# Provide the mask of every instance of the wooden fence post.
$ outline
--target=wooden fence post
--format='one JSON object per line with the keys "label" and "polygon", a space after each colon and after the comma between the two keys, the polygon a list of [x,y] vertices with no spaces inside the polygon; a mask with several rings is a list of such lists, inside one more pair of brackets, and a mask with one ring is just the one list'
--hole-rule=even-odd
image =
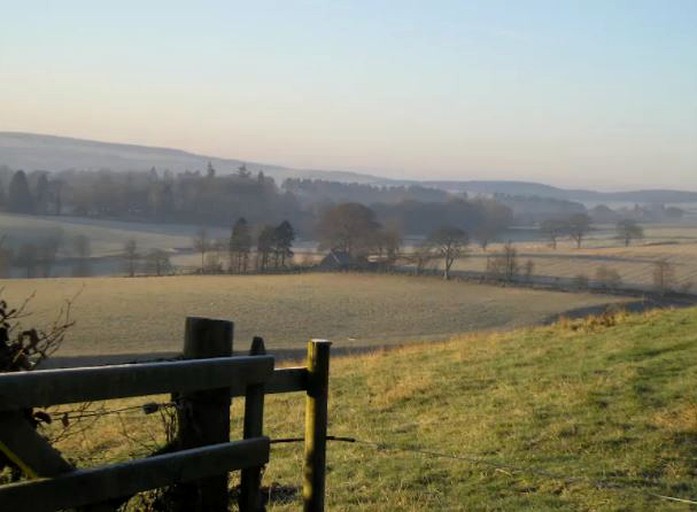
{"label": "wooden fence post", "polygon": [[308,370],[308,385],[306,403],[305,428],[305,448],[303,478],[303,511],[308,512],[324,512],[326,465],[327,407],[328,393],[329,362],[331,342],[324,340],[311,340],[308,344],[307,366]]}
{"label": "wooden fence post", "polygon": [[[244,439],[259,437],[263,435],[264,393],[264,384],[248,385],[245,394],[245,405],[243,435]],[[259,512],[264,510],[261,494],[262,467],[254,467],[241,470],[240,485],[239,508],[241,512]],[[263,338],[254,336],[249,356],[266,355]]]}
{"label": "wooden fence post", "polygon": [[[230,442],[230,416],[231,394],[230,387],[183,394],[180,398],[180,406],[178,410],[178,433],[177,444],[179,449],[187,449],[220,443]],[[183,359],[197,359],[232,356],[233,334],[234,323],[228,321],[191,317],[186,318]],[[174,494],[174,509],[178,511],[217,512],[224,512],[229,509],[228,474],[223,474],[176,487]]]}

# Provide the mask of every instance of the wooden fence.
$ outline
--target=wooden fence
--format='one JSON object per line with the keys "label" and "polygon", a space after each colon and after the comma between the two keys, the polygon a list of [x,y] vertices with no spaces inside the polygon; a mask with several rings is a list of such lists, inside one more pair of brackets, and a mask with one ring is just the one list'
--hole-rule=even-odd
{"label": "wooden fence", "polygon": [[[0,376],[0,451],[23,471],[30,479],[0,487],[0,511],[47,511],[78,507],[88,510],[114,510],[129,497],[146,490],[170,486],[174,510],[221,512],[229,509],[228,472],[241,469],[239,507],[244,512],[262,511],[261,488],[262,467],[269,461],[270,439],[263,435],[264,397],[269,394],[306,391],[305,456],[303,474],[303,506],[305,511],[323,511],[324,507],[327,401],[330,343],[323,340],[311,340],[308,345],[308,362],[306,367],[274,369],[274,357],[265,354],[261,338],[255,338],[249,356],[232,357],[233,323],[226,321],[187,317],[183,357],[180,361],[63,369],[4,374]],[[168,451],[145,458],[106,466],[78,469],[68,462],[41,437],[32,426],[27,413],[31,408],[118,398],[152,395],[171,392],[177,402],[178,436]],[[230,406],[232,397],[245,397],[243,439],[230,441]]]}

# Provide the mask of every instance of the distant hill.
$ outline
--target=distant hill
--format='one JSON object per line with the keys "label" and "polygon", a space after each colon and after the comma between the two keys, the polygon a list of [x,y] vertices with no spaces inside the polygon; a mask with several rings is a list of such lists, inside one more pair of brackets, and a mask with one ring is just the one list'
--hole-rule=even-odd
{"label": "distant hill", "polygon": [[534,182],[516,181],[427,181],[422,184],[428,187],[438,188],[455,192],[466,192],[473,195],[482,194],[491,194],[498,193],[510,195],[531,196],[547,197],[561,199],[568,199],[566,190],[555,187]]}
{"label": "distant hill", "polygon": [[603,192],[581,189],[564,189],[535,182],[517,181],[495,181],[426,181],[421,183],[423,186],[437,188],[456,193],[466,192],[473,195],[482,194],[492,195],[496,193],[517,196],[534,196],[582,202],[630,202],[642,204],[651,203],[688,203],[697,202],[697,192],[657,189],[613,192]]}
{"label": "distant hill", "polygon": [[565,189],[534,182],[519,181],[453,180],[425,181],[390,179],[359,173],[327,170],[299,169],[196,154],[174,149],[102,142],[64,137],[14,132],[0,132],[0,166],[5,165],[12,169],[61,171],[69,169],[90,170],[110,169],[116,171],[144,171],[154,167],[160,170],[168,169],[175,173],[187,171],[204,170],[209,160],[221,175],[232,173],[243,164],[253,173],[262,171],[280,183],[287,178],[319,179],[347,183],[357,183],[387,186],[400,185],[419,185],[455,193],[466,192],[471,195],[500,193],[516,196],[534,196],[583,202],[688,203],[697,202],[697,192],[669,190],[645,190],[614,192],[603,192],[579,189]]}
{"label": "distant hill", "polygon": [[160,170],[168,169],[175,173],[199,170],[204,171],[209,160],[221,175],[234,172],[243,164],[253,173],[261,171],[280,182],[287,178],[311,178],[347,182],[370,183],[381,181],[381,178],[357,173],[306,169],[295,169],[272,165],[196,154],[173,149],[126,144],[110,143],[56,136],[11,132],[0,132],[0,165],[6,165],[12,169],[61,171],[69,169],[90,170],[110,169],[114,171],[145,171],[155,167]]}

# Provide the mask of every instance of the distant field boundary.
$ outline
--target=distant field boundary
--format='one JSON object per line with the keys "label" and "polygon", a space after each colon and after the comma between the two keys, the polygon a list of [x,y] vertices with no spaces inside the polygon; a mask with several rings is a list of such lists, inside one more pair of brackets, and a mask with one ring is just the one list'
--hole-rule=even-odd
{"label": "distant field boundary", "polygon": [[[613,287],[606,286],[594,280],[589,280],[587,287],[580,288],[575,283],[575,279],[554,276],[534,275],[529,277],[521,276],[515,276],[508,280],[493,278],[484,271],[458,270],[450,270],[450,279],[464,281],[484,285],[501,286],[565,292],[589,292],[615,296],[632,297],[638,297],[656,303],[657,307],[686,307],[697,304],[697,293],[688,293],[669,290],[662,293],[653,290],[636,287],[619,286]],[[442,278],[442,271],[437,269],[429,269],[423,270],[417,274],[413,268],[401,266],[390,269],[382,273],[395,273],[405,275],[431,276],[435,278]]]}

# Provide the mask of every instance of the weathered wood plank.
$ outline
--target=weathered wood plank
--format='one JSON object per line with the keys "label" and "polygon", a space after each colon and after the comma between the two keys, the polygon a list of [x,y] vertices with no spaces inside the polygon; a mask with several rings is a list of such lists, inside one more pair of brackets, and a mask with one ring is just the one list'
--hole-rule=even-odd
{"label": "weathered wood plank", "polygon": [[26,418],[23,412],[16,412],[0,412],[0,450],[29,477],[33,478],[54,476],[74,470],[73,466],[62,458],[59,452],[50,445],[44,438],[39,435]]}
{"label": "weathered wood plank", "polygon": [[[254,384],[246,388],[243,433],[245,439],[263,436],[264,394],[264,384]],[[264,508],[261,495],[262,466],[243,469],[240,478],[240,485],[239,508],[241,512],[263,512]],[[262,355],[267,354],[262,337],[254,337],[249,355]]]}
{"label": "weathered wood plank", "polygon": [[184,481],[190,481],[215,475],[222,471],[230,471],[266,464],[269,459],[269,439],[264,437],[197,448],[109,466],[79,470],[53,478],[29,481],[0,487],[0,510],[40,512],[82,506]]}
{"label": "weathered wood plank", "polygon": [[[186,449],[226,442],[230,440],[230,417],[231,395],[230,381],[221,387],[180,394],[180,406],[177,410],[178,424],[177,444],[180,449]],[[203,318],[189,317],[186,320],[183,355],[185,359],[204,359],[214,357],[223,357],[227,360],[232,360],[234,323],[228,321]],[[178,485],[172,491],[176,504],[174,512],[227,512],[229,503],[228,492],[228,474],[222,469],[218,474],[187,484]]]}
{"label": "weathered wood plank", "polygon": [[[294,367],[290,368],[275,369],[269,380],[264,383],[264,390],[265,394],[276,394],[294,392],[306,391],[308,383],[308,372],[306,367]],[[246,387],[235,385],[232,388],[232,397],[238,397],[245,396],[246,391]]]}
{"label": "weathered wood plank", "polygon": [[313,340],[308,343],[308,355],[307,360],[309,376],[306,403],[305,428],[305,441],[303,477],[303,511],[308,512],[323,512],[325,503],[326,455],[327,427],[328,417],[328,385],[330,352],[331,342],[324,340]]}
{"label": "weathered wood plank", "polygon": [[164,393],[168,393],[174,390],[184,392],[215,388],[230,388],[234,382],[244,386],[261,383],[269,379],[273,372],[274,358],[270,356],[244,356],[170,362],[63,369],[4,374],[0,376],[0,410],[7,410],[63,404]]}

